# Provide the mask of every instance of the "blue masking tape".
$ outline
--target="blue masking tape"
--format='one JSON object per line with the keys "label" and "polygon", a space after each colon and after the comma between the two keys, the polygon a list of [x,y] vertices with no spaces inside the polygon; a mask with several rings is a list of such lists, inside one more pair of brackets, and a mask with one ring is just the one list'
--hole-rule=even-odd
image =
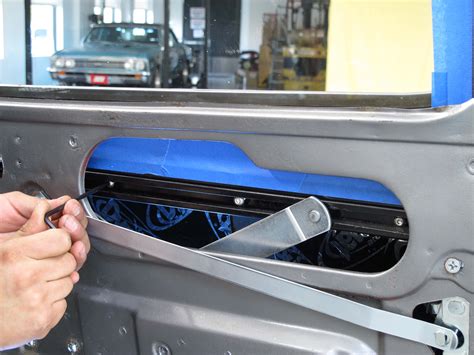
{"label": "blue masking tape", "polygon": [[435,107],[450,105],[461,104],[469,100],[473,97],[472,89],[473,73],[473,52],[472,48],[473,44],[473,0],[432,0],[434,55],[435,72],[433,73],[432,106]]}
{"label": "blue masking tape", "polygon": [[370,180],[310,174],[264,169],[257,166],[235,145],[225,142],[193,141],[154,139],[116,138],[104,142],[93,152],[88,168],[138,174],[151,174],[157,176],[192,180],[206,182],[283,191],[387,204],[400,205],[400,202],[392,192],[379,183]]}

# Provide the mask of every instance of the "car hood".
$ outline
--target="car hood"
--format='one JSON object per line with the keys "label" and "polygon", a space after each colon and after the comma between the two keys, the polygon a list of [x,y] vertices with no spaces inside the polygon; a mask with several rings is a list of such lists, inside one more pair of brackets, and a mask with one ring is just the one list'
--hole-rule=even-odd
{"label": "car hood", "polygon": [[131,57],[146,58],[150,58],[155,56],[161,52],[161,49],[159,45],[143,44],[138,43],[126,44],[107,43],[104,42],[100,43],[85,43],[82,47],[73,49],[67,49],[56,53],[55,55],[65,56],[80,57],[102,56],[113,57],[123,57],[127,58]]}

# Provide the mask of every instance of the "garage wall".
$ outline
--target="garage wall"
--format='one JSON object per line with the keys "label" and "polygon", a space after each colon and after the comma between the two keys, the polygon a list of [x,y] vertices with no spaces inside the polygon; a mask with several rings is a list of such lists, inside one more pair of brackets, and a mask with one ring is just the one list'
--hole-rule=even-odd
{"label": "garage wall", "polygon": [[262,41],[263,15],[266,13],[276,13],[277,6],[286,6],[286,0],[242,0],[241,6],[242,10],[241,21],[240,50],[253,50],[258,51]]}
{"label": "garage wall", "polygon": [[[88,17],[93,12],[94,0],[88,0],[72,1],[66,0],[62,2],[64,24],[64,48],[71,48],[80,46],[82,38],[89,32],[90,24]],[[57,83],[51,79],[49,74],[46,70],[50,62],[50,56],[44,57],[33,57],[33,85],[54,85]],[[36,3],[47,3],[47,1],[41,0],[37,0]],[[60,6],[61,2],[54,1]]]}
{"label": "garage wall", "polygon": [[24,46],[25,42],[24,31],[24,6],[23,1],[13,0],[1,0],[3,7],[3,17],[0,24],[3,28],[4,57],[0,61],[0,84],[25,84],[26,80],[25,69],[25,50]]}
{"label": "garage wall", "polygon": [[344,92],[382,92],[395,93],[418,92],[430,92],[434,62],[431,0],[331,0],[329,19],[328,58],[326,90]]}
{"label": "garage wall", "polygon": [[[182,41],[183,35],[183,18],[184,0],[170,0],[170,27],[173,31],[177,37],[179,41]],[[153,5],[154,19],[155,23],[164,24],[164,0],[154,0]]]}
{"label": "garage wall", "polygon": [[90,0],[70,1],[63,1],[64,17],[64,48],[70,48],[79,46],[83,37],[87,34],[90,28],[90,23],[88,19],[88,16],[93,13],[94,1]]}

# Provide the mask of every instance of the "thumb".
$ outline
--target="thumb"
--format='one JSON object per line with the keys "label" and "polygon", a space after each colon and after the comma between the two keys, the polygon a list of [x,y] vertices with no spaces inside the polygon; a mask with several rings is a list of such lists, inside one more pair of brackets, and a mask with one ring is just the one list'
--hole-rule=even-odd
{"label": "thumb", "polygon": [[63,204],[70,199],[67,195],[58,199],[47,201],[49,200],[42,200],[38,202],[33,211],[30,217],[26,223],[22,226],[18,232],[19,236],[24,236],[38,233],[43,232],[49,229],[45,222],[44,223],[45,214],[51,210]]}
{"label": "thumb", "polygon": [[24,236],[39,233],[47,230],[48,228],[44,221],[45,214],[52,209],[47,200],[42,200],[37,203],[30,217],[26,223],[22,226],[18,232],[18,234]]}

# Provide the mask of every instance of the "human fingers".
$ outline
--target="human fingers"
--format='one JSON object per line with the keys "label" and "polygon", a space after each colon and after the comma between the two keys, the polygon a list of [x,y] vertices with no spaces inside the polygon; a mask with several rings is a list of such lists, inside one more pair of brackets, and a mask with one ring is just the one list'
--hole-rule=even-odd
{"label": "human fingers", "polygon": [[70,276],[75,271],[77,267],[77,263],[75,257],[71,253],[67,253],[62,255],[51,258],[44,259],[40,260],[36,260],[34,267],[37,271],[36,273],[40,279],[48,282],[64,278]]}
{"label": "human fingers", "polygon": [[71,278],[74,284],[78,283],[80,279],[79,273],[76,271],[75,271],[71,274]]}
{"label": "human fingers", "polygon": [[46,290],[48,297],[48,301],[52,303],[63,300],[71,293],[73,289],[74,283],[70,275],[65,277],[57,280],[47,282],[46,286]]}
{"label": "human fingers", "polygon": [[18,238],[12,239],[9,241],[15,243],[25,256],[38,260],[43,259],[50,258],[62,255],[68,252],[72,245],[71,238],[68,232],[63,229],[52,229],[43,232]]}
{"label": "human fingers", "polygon": [[68,231],[71,237],[72,242],[81,241],[83,242],[86,248],[86,253],[88,253],[90,249],[90,243],[87,231],[85,227],[80,222],[78,219],[70,215],[63,215],[60,219],[58,223],[58,227],[64,229]]}
{"label": "human fingers", "polygon": [[5,193],[4,196],[15,208],[23,217],[27,218],[30,216],[40,199],[23,193],[19,191],[12,191],[14,192]]}
{"label": "human fingers", "polygon": [[80,270],[86,261],[87,259],[87,255],[86,248],[83,242],[81,241],[76,241],[78,242],[74,242],[70,250],[70,252],[74,257],[76,261],[77,265],[76,267],[76,271]]}
{"label": "human fingers", "polygon": [[45,200],[38,200],[35,207],[31,213],[27,221],[19,230],[19,234],[24,235],[29,235],[41,232],[47,230],[48,228],[44,221],[45,214],[51,210],[63,204],[68,200],[69,196],[64,196],[58,199],[49,201]]}
{"label": "human fingers", "polygon": [[86,228],[88,222],[84,209],[79,201],[75,200],[76,199],[72,199],[68,201],[67,200],[63,213],[63,215],[71,215],[77,219],[85,229]]}
{"label": "human fingers", "polygon": [[73,244],[71,249],[71,253],[75,256],[78,263],[78,268],[82,267],[82,266],[86,259],[91,247],[89,238],[86,230],[80,222],[74,217],[70,215],[63,215],[60,220],[58,224],[59,228],[63,228],[67,230],[70,234]]}
{"label": "human fingers", "polygon": [[[16,232],[22,228],[24,229],[23,234],[31,234],[39,232],[45,229],[47,227],[42,223],[33,223],[30,221],[26,227],[25,224],[29,221],[38,205],[42,201],[47,201],[34,197],[33,197],[17,191],[0,195],[0,233],[5,233]],[[68,200],[64,198],[53,200],[48,200],[51,209],[57,207]],[[35,219],[36,222],[39,219]]]}
{"label": "human fingers", "polygon": [[65,313],[67,309],[67,303],[65,299],[64,299],[54,302],[51,309],[51,316],[50,329],[54,328],[61,320]]}

